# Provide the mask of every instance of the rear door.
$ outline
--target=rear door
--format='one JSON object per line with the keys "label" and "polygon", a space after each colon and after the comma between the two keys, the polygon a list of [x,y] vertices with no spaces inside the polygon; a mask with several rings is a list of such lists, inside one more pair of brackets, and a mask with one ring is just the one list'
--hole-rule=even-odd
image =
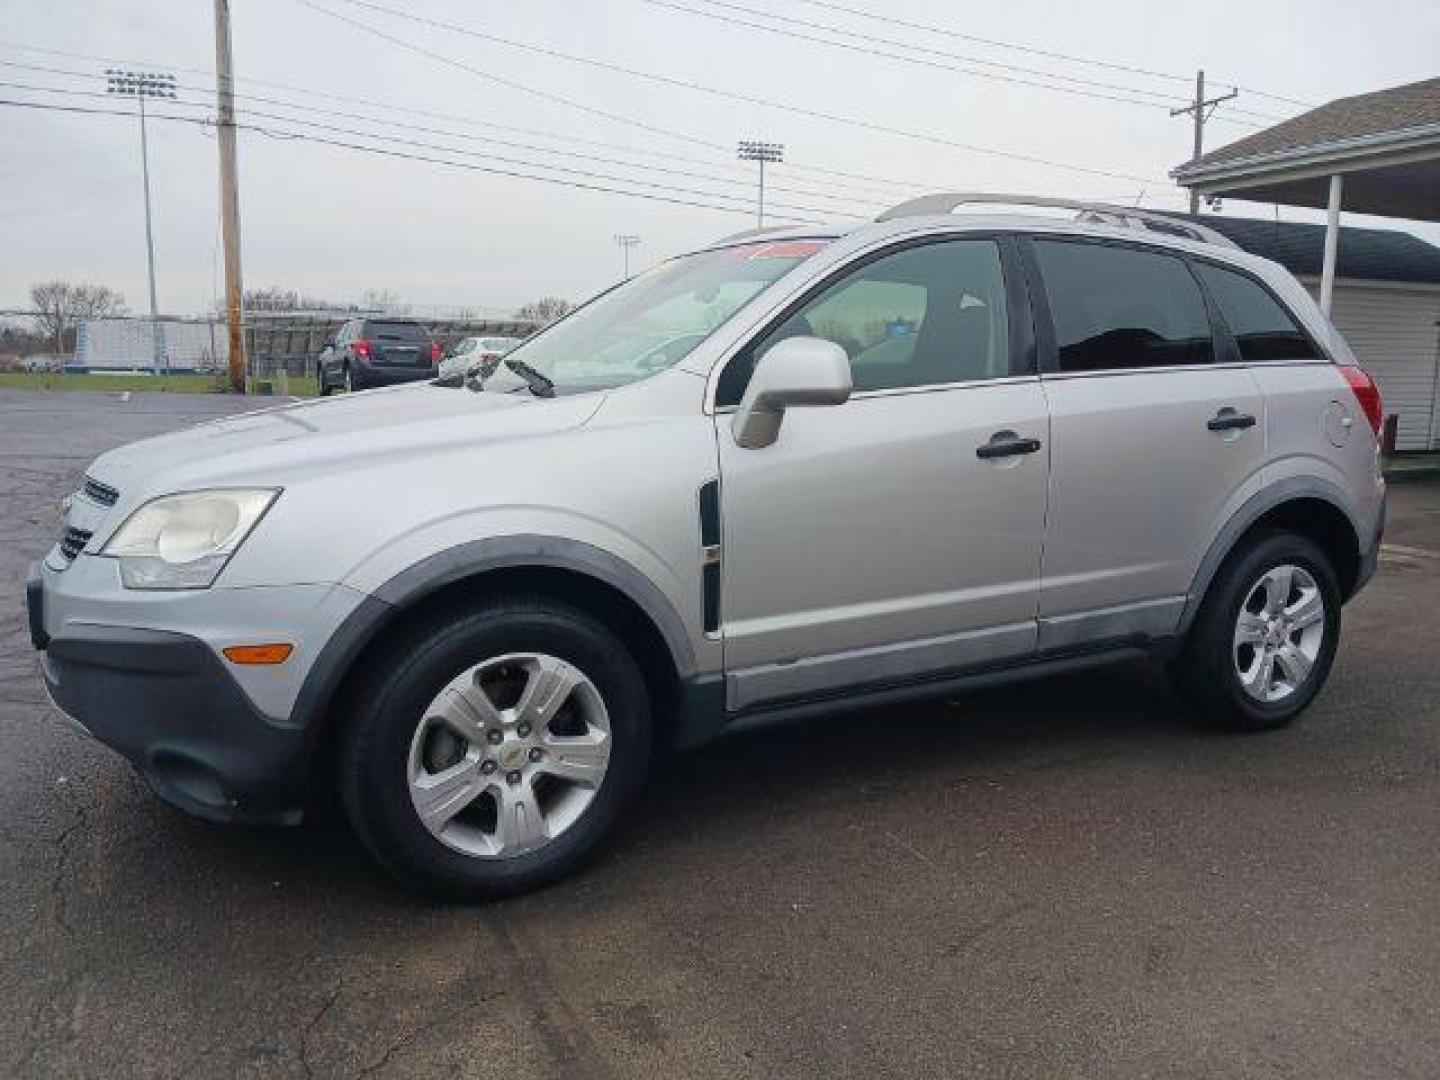
{"label": "rear door", "polygon": [[1264,398],[1253,375],[1216,335],[1216,318],[1188,262],[1173,252],[1123,243],[1037,236],[1030,244],[1030,274],[1043,285],[1041,329],[1042,382],[1051,414],[1051,488],[1040,597],[1040,648],[1049,649],[1173,631],[1200,561],[1218,527],[1257,485],[1264,458]]}

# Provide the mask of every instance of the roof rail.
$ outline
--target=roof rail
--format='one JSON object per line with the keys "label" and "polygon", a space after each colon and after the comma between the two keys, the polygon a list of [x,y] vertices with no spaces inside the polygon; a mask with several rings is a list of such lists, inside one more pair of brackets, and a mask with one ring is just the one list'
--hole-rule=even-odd
{"label": "roof rail", "polygon": [[993,204],[1071,209],[1077,212],[1074,220],[1153,232],[1238,249],[1238,245],[1220,232],[1190,220],[1125,206],[1082,200],[1024,195],[977,193],[935,193],[918,197],[892,207],[876,217],[877,222],[909,217],[951,214],[959,206],[978,204]]}

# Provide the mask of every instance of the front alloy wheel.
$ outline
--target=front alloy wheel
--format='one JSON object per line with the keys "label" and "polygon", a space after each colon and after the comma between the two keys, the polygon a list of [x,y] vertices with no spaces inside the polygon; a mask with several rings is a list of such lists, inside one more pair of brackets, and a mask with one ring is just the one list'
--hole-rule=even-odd
{"label": "front alloy wheel", "polygon": [[626,644],[592,614],[545,595],[516,594],[457,602],[401,625],[376,645],[339,706],[344,722],[335,775],[348,817],[361,840],[382,865],[404,883],[432,894],[471,899],[509,895],[549,883],[569,872],[593,851],[642,785],[650,765],[652,737],[649,695],[643,674]]}
{"label": "front alloy wheel", "polygon": [[610,755],[610,719],[595,685],[576,666],[549,654],[518,653],[500,656],[470,667],[450,682],[429,705],[415,731],[407,763],[408,785],[415,810],[427,830],[444,844],[467,855],[485,858],[508,858],[536,851],[569,829],[591,803],[605,779]]}

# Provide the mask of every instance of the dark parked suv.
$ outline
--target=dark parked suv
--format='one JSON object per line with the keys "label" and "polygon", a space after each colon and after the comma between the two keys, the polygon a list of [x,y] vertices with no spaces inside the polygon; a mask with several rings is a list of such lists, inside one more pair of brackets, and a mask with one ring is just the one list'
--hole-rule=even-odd
{"label": "dark parked suv", "polygon": [[435,375],[441,353],[440,346],[419,323],[410,320],[387,318],[362,318],[345,323],[335,337],[329,341],[317,361],[317,381],[319,395],[324,396],[339,388],[349,391],[380,385],[431,378]]}

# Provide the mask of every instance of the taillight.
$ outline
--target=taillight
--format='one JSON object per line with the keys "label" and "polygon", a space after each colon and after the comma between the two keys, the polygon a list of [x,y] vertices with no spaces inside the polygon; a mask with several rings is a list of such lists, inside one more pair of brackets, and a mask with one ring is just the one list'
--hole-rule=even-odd
{"label": "taillight", "polygon": [[368,359],[372,356],[370,341],[363,339],[358,339],[352,343],[355,355],[361,358]]}
{"label": "taillight", "polygon": [[438,364],[441,358],[441,349],[438,342],[432,341],[430,344],[430,358],[432,362]]}
{"label": "taillight", "polygon": [[1353,392],[1374,433],[1378,437],[1383,421],[1383,405],[1381,395],[1377,385],[1364,369],[1358,366],[1341,366],[1340,370]]}

